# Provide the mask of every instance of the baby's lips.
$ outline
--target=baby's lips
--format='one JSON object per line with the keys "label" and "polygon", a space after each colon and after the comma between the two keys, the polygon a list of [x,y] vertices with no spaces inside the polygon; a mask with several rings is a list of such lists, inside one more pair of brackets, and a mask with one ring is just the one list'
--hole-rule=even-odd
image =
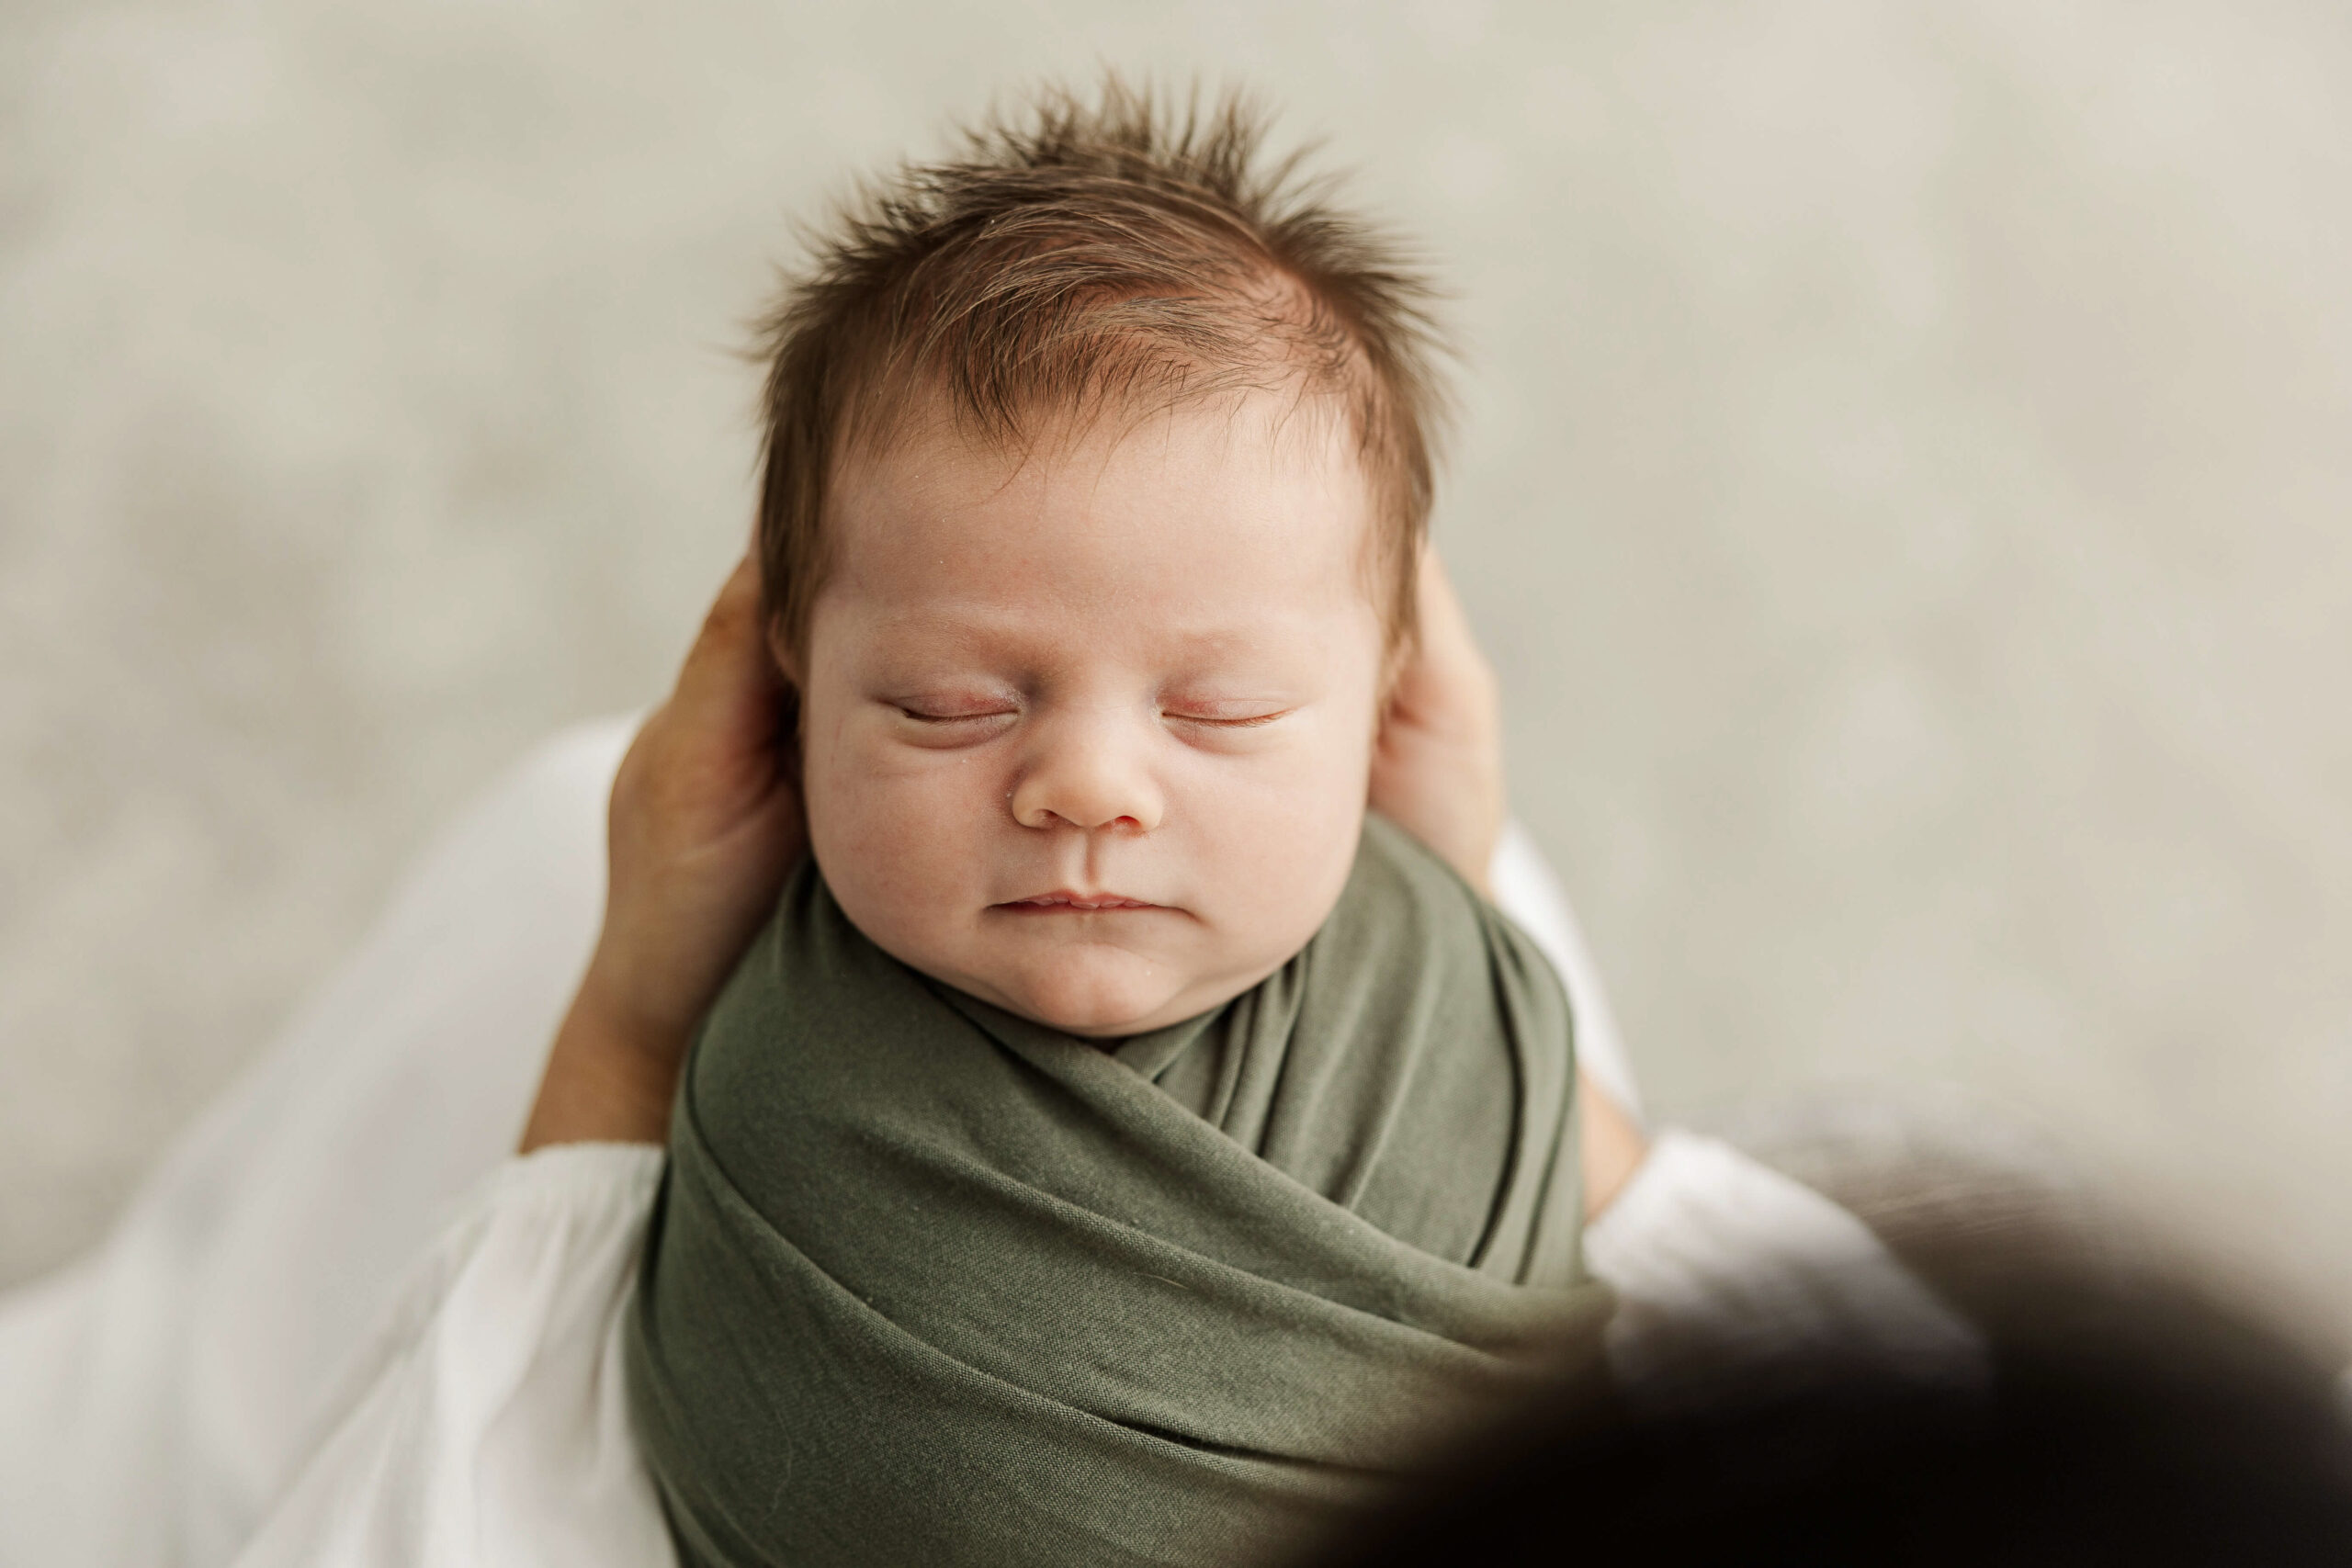
{"label": "baby's lips", "polygon": [[1158,908],[1161,906],[1112,892],[1083,893],[1066,889],[1059,889],[994,906],[999,908],[1015,911],[1098,913]]}

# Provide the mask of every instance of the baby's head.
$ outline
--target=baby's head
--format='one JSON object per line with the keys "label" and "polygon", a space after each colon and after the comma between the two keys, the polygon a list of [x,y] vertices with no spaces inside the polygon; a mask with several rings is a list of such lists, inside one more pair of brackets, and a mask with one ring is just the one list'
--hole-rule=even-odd
{"label": "baby's head", "polygon": [[843,912],[885,951],[933,976],[1035,1021],[1086,1035],[1119,1037],[1178,1021],[1240,994],[1296,953],[1329,915],[1353,863],[1385,687],[1413,637],[1415,574],[1430,499],[1435,389],[1423,283],[1385,243],[1278,168],[1256,169],[1257,122],[1229,103],[1210,117],[1172,118],[1113,84],[1094,108],[1054,96],[1018,123],[972,132],[957,161],[906,169],[845,214],[774,315],[760,547],[776,657],[800,691],[804,780],[813,853]]}

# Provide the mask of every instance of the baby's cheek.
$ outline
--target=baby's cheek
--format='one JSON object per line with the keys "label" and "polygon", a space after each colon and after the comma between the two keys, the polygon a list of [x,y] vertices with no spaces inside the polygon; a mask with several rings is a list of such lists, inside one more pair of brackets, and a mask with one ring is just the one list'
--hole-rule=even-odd
{"label": "baby's cheek", "polygon": [[1329,857],[1332,844],[1344,840],[1351,844],[1363,809],[1369,781],[1369,750],[1349,744],[1352,737],[1317,737],[1317,741],[1235,780],[1223,815],[1225,829],[1250,853],[1273,856],[1283,862],[1318,862]]}
{"label": "baby's cheek", "polygon": [[[920,946],[933,964],[979,909],[1004,894],[991,888],[991,878],[1009,824],[998,788],[979,765],[933,758],[930,766],[873,768],[836,778],[831,845],[844,862],[844,880],[854,879],[876,924],[886,922],[894,939],[884,943],[909,962],[920,962],[911,949]],[[834,866],[821,859],[821,840],[812,813],[812,840],[820,842],[820,863],[831,880]]]}
{"label": "baby's cheek", "polygon": [[853,827],[862,834],[936,820],[942,806],[958,791],[957,757],[896,743],[879,723],[857,722],[842,725],[824,751],[808,759],[804,768],[812,830],[820,816]]}
{"label": "baby's cheek", "polygon": [[920,853],[920,840],[908,830],[911,813],[899,790],[837,758],[807,770],[807,799],[812,851],[834,894],[859,924],[881,941],[881,933],[869,928],[877,917],[888,916],[895,922],[894,906],[910,901],[910,882],[920,874],[909,862]]}
{"label": "baby's cheek", "polygon": [[1250,889],[1251,908],[1242,913],[1261,941],[1285,959],[1317,930],[1334,904],[1352,864],[1365,811],[1368,769],[1347,757],[1325,755],[1276,786],[1261,791],[1248,809],[1233,812],[1222,833],[1222,855],[1234,884]]}
{"label": "baby's cheek", "polygon": [[[947,843],[956,834],[952,812],[922,780],[869,776],[839,779],[821,820],[813,794],[810,804],[812,841],[829,844],[843,863],[842,881],[854,881],[877,897],[915,901],[937,876]],[[830,878],[834,867],[825,864]]]}

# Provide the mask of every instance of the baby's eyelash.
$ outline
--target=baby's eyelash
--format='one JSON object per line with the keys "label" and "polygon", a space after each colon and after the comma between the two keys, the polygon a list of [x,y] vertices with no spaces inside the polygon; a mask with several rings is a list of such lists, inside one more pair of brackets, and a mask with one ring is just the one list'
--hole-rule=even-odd
{"label": "baby's eyelash", "polygon": [[1010,716],[1014,710],[1006,708],[967,713],[933,714],[901,705],[893,705],[906,717],[924,724],[940,725],[978,722]]}
{"label": "baby's eyelash", "polygon": [[1171,711],[1165,712],[1164,716],[1183,722],[1226,728],[1243,728],[1261,727],[1285,716],[1292,709],[1283,709],[1269,713],[1235,717],[1222,717]]}

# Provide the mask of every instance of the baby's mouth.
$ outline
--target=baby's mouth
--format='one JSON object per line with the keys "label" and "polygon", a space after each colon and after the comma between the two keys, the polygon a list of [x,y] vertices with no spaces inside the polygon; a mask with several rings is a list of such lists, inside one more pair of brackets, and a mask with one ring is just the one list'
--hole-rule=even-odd
{"label": "baby's mouth", "polygon": [[1066,890],[1058,890],[993,906],[996,909],[1021,914],[1096,913],[1153,909],[1162,908],[1153,903],[1110,893],[1082,894]]}

